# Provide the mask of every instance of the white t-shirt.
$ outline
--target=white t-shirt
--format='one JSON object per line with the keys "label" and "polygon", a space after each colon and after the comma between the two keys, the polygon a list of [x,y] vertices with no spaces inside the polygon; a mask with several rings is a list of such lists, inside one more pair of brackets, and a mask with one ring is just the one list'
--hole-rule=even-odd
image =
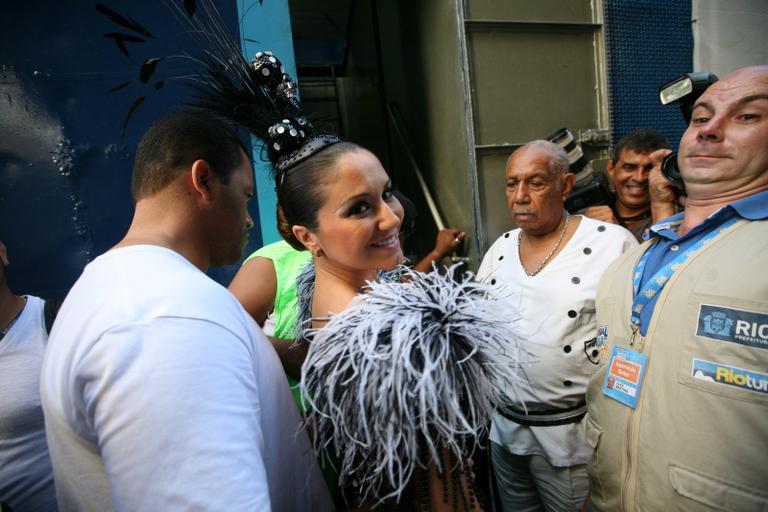
{"label": "white t-shirt", "polygon": [[44,322],[44,301],[38,297],[28,296],[23,310],[11,328],[0,341],[0,501],[8,505],[16,512],[44,512],[56,510],[56,499],[51,464],[48,453],[40,395],[40,370],[48,337]]}
{"label": "white t-shirt", "polygon": [[276,352],[235,298],[176,252],[156,246],[133,246],[109,251],[89,264],[66,298],[53,329],[43,365],[41,389],[49,444],[61,510],[209,510],[213,511],[268,510],[283,511],[332,510],[332,504],[305,432],[299,430],[300,419]]}
{"label": "white t-shirt", "polygon": [[[497,239],[485,255],[477,275],[478,280],[502,287],[508,297],[511,311],[519,320],[519,332],[524,333],[522,347],[533,355],[536,362],[525,369],[531,388],[519,394],[530,411],[572,408],[584,402],[587,383],[598,368],[596,358],[590,358],[596,331],[595,318],[595,298],[599,280],[610,263],[637,243],[632,234],[622,227],[582,217],[579,226],[564,248],[535,276],[528,276],[522,267],[518,251],[519,229],[506,233]],[[551,464],[560,467],[586,463],[592,454],[578,423],[555,426],[537,427],[523,426],[497,414],[493,421],[490,438],[516,455],[545,455]],[[519,403],[516,409],[524,409]]]}

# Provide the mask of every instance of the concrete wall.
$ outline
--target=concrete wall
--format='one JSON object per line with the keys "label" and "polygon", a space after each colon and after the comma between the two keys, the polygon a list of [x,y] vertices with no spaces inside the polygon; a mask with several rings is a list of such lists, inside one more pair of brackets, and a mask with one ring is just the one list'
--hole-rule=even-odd
{"label": "concrete wall", "polygon": [[[484,252],[501,233],[513,227],[507,211],[504,190],[504,170],[506,157],[523,142],[543,138],[563,126],[578,134],[579,130],[607,129],[601,14],[598,4],[585,0],[546,0],[541,2],[473,0],[378,1],[387,100],[403,113],[413,151],[447,224],[468,231],[466,247],[472,269],[476,267]],[[393,135],[395,173],[410,166],[400,165],[399,140]],[[406,194],[418,189],[413,177],[406,173],[397,177],[407,184]]]}
{"label": "concrete wall", "polygon": [[[478,259],[478,245],[475,235],[480,221],[475,210],[476,196],[473,167],[473,136],[470,128],[471,110],[467,85],[463,72],[467,58],[463,46],[463,18],[460,1],[435,0],[377,2],[387,102],[402,115],[408,135],[408,143],[444,218],[445,224],[468,232],[466,247],[468,254]],[[390,126],[393,154],[392,167],[399,186],[416,202],[420,212],[418,224],[420,253],[432,248],[435,229],[417,183],[414,172],[406,156],[402,141]]]}
{"label": "concrete wall", "polygon": [[746,66],[768,63],[768,5],[765,0],[730,0],[726,2],[718,0],[692,0],[692,18],[697,21],[692,25],[694,40],[694,69],[698,71],[712,71],[722,78],[733,70]]}

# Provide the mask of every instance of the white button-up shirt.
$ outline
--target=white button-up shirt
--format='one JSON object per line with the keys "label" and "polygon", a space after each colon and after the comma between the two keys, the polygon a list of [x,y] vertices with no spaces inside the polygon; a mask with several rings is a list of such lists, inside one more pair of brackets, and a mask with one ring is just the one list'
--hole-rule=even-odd
{"label": "white button-up shirt", "polygon": [[[527,276],[519,259],[518,244],[519,229],[506,233],[497,239],[486,254],[477,275],[478,280],[502,287],[508,296],[511,315],[518,317],[520,332],[525,333],[522,347],[532,354],[534,362],[525,370],[531,387],[519,394],[529,412],[571,408],[583,403],[587,383],[598,367],[595,344],[595,299],[598,282],[608,265],[637,242],[631,233],[622,227],[582,217],[575,233],[562,250],[536,276]],[[586,463],[592,454],[578,423],[554,426],[524,426],[496,414],[491,431],[491,439],[512,453],[520,455],[544,455],[552,465],[560,467]],[[522,410],[524,405],[520,402],[514,408]]]}

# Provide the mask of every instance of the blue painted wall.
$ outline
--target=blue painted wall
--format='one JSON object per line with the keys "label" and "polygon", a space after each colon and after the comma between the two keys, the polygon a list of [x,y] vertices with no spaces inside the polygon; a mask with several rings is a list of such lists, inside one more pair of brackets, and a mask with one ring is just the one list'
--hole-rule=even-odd
{"label": "blue painted wall", "polygon": [[654,128],[666,136],[672,146],[676,147],[686,125],[677,106],[663,106],[659,103],[658,90],[660,86],[670,80],[693,70],[693,42],[690,0],[604,0],[605,30],[609,93],[609,113],[613,144],[633,130],[639,128]]}
{"label": "blue painted wall", "polygon": [[[260,4],[253,0],[237,0],[237,7],[241,24],[241,43],[246,59],[251,60],[257,51],[272,51],[282,62],[288,74],[297,80],[297,76],[292,37],[288,0],[266,0]],[[271,176],[271,166],[262,155],[265,150],[262,142],[254,138],[254,166],[256,174],[257,195],[262,237],[265,244],[281,239],[276,226],[276,207],[277,201],[274,182]]]}
{"label": "blue painted wall", "polygon": [[[192,93],[185,81],[175,78],[193,71],[189,59],[169,58],[162,61],[148,84],[138,81],[138,69],[145,58],[199,53],[199,47],[162,2],[103,2],[113,9],[140,22],[155,36],[141,43],[127,43],[130,56],[123,55],[112,40],[103,37],[108,32],[128,32],[98,12],[91,1],[51,2],[44,0],[15,0],[5,7],[0,22],[0,238],[8,247],[11,263],[8,272],[9,283],[16,292],[62,298],[87,263],[122,238],[134,213],[129,188],[133,158],[138,141],[153,120],[182,106]],[[242,36],[246,55],[252,55],[256,49],[271,48],[280,53],[287,67],[294,73],[287,0],[265,0],[262,8],[256,0],[217,0],[217,6],[235,38],[240,39],[239,20],[244,19]],[[276,239],[274,186],[264,165],[257,165],[258,200],[249,205],[256,224],[247,253],[262,245],[262,227],[267,242]],[[239,266],[211,269],[211,276],[226,284]],[[144,100],[124,127],[125,118],[132,104],[143,96]],[[125,83],[129,84],[113,93],[108,90]]]}

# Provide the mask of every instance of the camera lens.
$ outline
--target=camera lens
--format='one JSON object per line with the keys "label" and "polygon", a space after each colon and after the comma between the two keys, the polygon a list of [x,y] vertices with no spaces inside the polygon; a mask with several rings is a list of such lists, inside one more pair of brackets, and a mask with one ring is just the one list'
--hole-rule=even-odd
{"label": "camera lens", "polygon": [[[547,136],[545,139],[561,146],[567,153],[569,161],[570,171],[578,176],[584,171],[588,163],[584,155],[580,145],[568,128],[562,128]],[[583,173],[591,176],[591,168],[588,173]]]}
{"label": "camera lens", "polygon": [[661,171],[667,180],[675,184],[682,185],[683,181],[678,165],[677,160],[678,155],[677,152],[672,152],[663,159],[661,167]]}

